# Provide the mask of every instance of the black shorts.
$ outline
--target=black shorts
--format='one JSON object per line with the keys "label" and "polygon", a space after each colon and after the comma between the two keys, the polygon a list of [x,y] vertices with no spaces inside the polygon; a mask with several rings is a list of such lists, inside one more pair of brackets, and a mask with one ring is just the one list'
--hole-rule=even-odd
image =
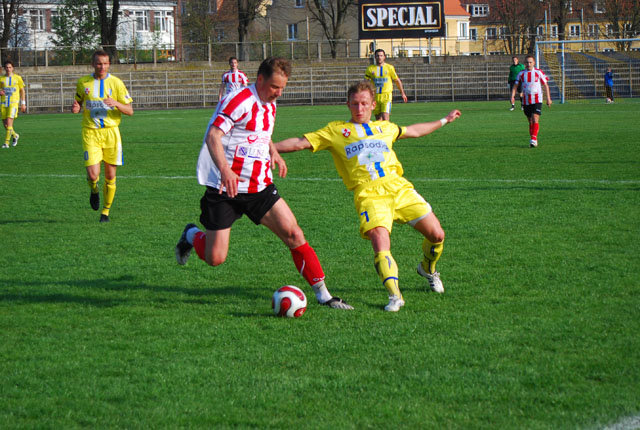
{"label": "black shorts", "polygon": [[523,106],[524,110],[524,114],[529,118],[531,118],[536,113],[539,117],[542,113],[542,103],[536,103],[534,104],[525,105]]}
{"label": "black shorts", "polygon": [[208,186],[200,202],[201,211],[200,220],[201,224],[208,230],[220,230],[228,228],[245,213],[254,223],[258,225],[263,217],[273,206],[280,198],[280,196],[274,184],[271,184],[259,193],[246,193],[238,194],[233,198],[229,198],[226,193],[219,194],[219,190]]}
{"label": "black shorts", "polygon": [[[515,83],[516,81],[509,80],[508,83],[510,89],[513,90],[513,88],[515,85]],[[521,83],[519,83],[517,87],[517,92],[520,93],[521,91]]]}

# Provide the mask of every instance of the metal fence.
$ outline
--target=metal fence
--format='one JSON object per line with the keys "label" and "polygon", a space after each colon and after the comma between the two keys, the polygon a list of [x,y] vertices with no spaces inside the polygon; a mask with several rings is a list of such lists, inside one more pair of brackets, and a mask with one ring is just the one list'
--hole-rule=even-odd
{"label": "metal fence", "polygon": [[[469,61],[458,64],[440,64],[404,63],[395,65],[410,102],[493,100],[506,100],[509,95],[507,85],[508,59],[500,63]],[[130,71],[115,74],[124,81],[134,100],[136,109],[155,109],[213,107],[218,101],[218,90],[223,69],[207,68],[199,70]],[[278,102],[283,105],[341,104],[345,102],[346,90],[350,84],[363,78],[365,66],[361,64],[341,66],[322,64],[316,65],[296,66],[283,95]],[[28,108],[30,112],[67,112],[73,102],[76,83],[81,74],[73,73],[43,74],[23,74],[28,98]],[[602,75],[603,63],[575,62],[566,66],[565,73],[571,83],[571,76],[583,91],[575,93],[574,98],[593,98],[603,96]],[[636,97],[640,92],[640,60],[619,61],[619,65],[616,69],[616,94],[620,97]],[[558,100],[560,93],[561,72],[556,64],[544,62],[542,67],[549,76],[552,98]],[[251,77],[256,74],[246,70]],[[395,90],[396,102],[399,94]]]}

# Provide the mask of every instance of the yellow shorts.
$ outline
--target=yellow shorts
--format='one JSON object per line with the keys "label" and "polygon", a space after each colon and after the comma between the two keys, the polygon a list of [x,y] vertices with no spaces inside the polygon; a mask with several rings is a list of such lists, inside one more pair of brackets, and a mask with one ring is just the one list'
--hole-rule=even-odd
{"label": "yellow shorts", "polygon": [[376,106],[373,112],[374,115],[378,115],[382,113],[389,113],[389,115],[391,111],[392,99],[392,93],[384,93],[380,94],[376,94],[375,100],[376,102]]}
{"label": "yellow shorts", "polygon": [[2,119],[4,120],[8,118],[12,118],[14,119],[18,117],[19,107],[19,103],[12,103],[8,106],[2,105],[1,110]]}
{"label": "yellow shorts", "polygon": [[119,166],[123,164],[121,140],[120,132],[118,127],[114,127],[99,129],[93,129],[82,127],[82,134],[85,166],[89,166],[97,164],[104,160],[106,163]]}
{"label": "yellow shorts", "polygon": [[391,234],[393,222],[414,224],[429,214],[432,210],[430,204],[417,192],[409,181],[399,176],[378,178],[363,187],[356,188],[354,195],[354,203],[360,219],[360,233],[363,238],[368,239],[366,232],[376,227],[385,227]]}

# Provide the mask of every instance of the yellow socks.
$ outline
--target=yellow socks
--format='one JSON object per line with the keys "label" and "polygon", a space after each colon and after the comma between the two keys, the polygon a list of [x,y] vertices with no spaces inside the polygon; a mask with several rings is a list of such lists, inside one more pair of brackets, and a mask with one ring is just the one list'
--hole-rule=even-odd
{"label": "yellow socks", "polygon": [[9,127],[6,129],[5,144],[8,145],[14,133],[14,131],[13,127]]}
{"label": "yellow socks", "polygon": [[91,193],[95,194],[99,192],[98,185],[98,179],[97,179],[94,181],[90,180],[92,179],[87,178],[87,182],[91,190]]}
{"label": "yellow socks", "polygon": [[376,270],[383,284],[388,291],[390,296],[394,295],[400,298],[402,298],[398,283],[398,267],[390,251],[382,251],[375,254],[374,263]]}
{"label": "yellow socks", "polygon": [[430,274],[434,273],[436,270],[436,263],[440,257],[442,253],[443,249],[443,242],[435,243],[431,242],[424,238],[422,245],[423,254],[424,258],[421,263],[423,270]]}
{"label": "yellow socks", "polygon": [[114,199],[115,194],[116,190],[116,179],[114,178],[110,180],[105,178],[105,181],[103,189],[103,194],[104,198],[103,209],[101,213],[104,215],[109,215],[109,211]]}

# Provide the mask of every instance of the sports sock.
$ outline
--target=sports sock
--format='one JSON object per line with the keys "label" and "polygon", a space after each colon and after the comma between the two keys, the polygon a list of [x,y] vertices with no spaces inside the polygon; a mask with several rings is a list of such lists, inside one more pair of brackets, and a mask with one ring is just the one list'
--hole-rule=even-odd
{"label": "sports sock", "polygon": [[5,144],[9,144],[10,141],[13,134],[13,128],[11,127],[6,128]]}
{"label": "sports sock", "polygon": [[[205,254],[206,235],[203,231],[198,231],[193,235],[192,242],[193,246],[198,256],[201,260],[206,261]],[[190,232],[195,229],[191,229]]]}
{"label": "sports sock", "polygon": [[321,265],[313,248],[306,241],[306,243],[298,247],[290,249],[295,266],[299,272],[311,286],[316,285],[319,281],[324,281],[325,275]]}
{"label": "sports sock", "polygon": [[531,129],[531,137],[532,139],[537,140],[537,136],[539,129],[539,123],[533,123]]}
{"label": "sports sock", "polygon": [[105,178],[105,184],[104,182],[103,192],[104,200],[103,209],[101,213],[104,215],[109,215],[110,208],[113,202],[116,190],[116,178],[110,179]]}
{"label": "sports sock", "polygon": [[192,245],[194,244],[194,239],[195,235],[199,232],[201,232],[199,228],[195,227],[192,227],[192,228],[188,230],[186,234],[186,241]]}
{"label": "sports sock", "polygon": [[398,283],[398,267],[390,251],[380,251],[374,255],[374,265],[379,276],[383,284],[388,291],[390,296],[394,295],[402,298]]}
{"label": "sports sock", "polygon": [[96,180],[92,181],[91,179],[87,178],[87,182],[91,190],[91,193],[95,194],[99,192],[98,185],[98,177]]}
{"label": "sports sock", "polygon": [[430,274],[434,273],[436,270],[436,264],[442,253],[443,249],[443,241],[438,243],[433,243],[425,238],[422,243],[422,247],[424,259],[421,263],[423,270]]}
{"label": "sports sock", "polygon": [[328,290],[324,281],[320,281],[315,284],[311,286],[314,291],[316,298],[319,303],[324,303],[332,298],[332,296],[328,291]]}

